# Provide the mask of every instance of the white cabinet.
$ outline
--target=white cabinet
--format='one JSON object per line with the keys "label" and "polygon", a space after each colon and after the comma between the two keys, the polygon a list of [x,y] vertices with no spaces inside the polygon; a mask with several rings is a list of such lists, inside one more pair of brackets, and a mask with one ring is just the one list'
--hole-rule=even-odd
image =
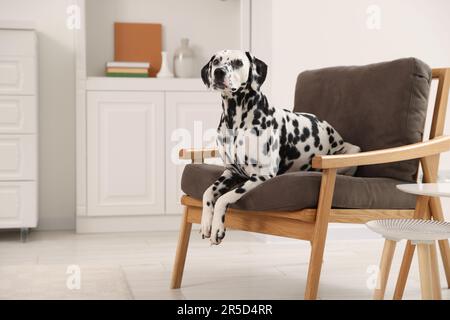
{"label": "white cabinet", "polygon": [[88,177],[87,194],[87,216],[126,216],[160,214],[164,213],[164,94],[159,92],[118,92],[89,92],[87,106],[87,148],[88,152],[87,173]]}
{"label": "white cabinet", "polygon": [[37,40],[36,33],[31,30],[12,30],[0,29],[0,228],[32,228],[37,226],[38,217],[37,202],[37,148],[37,113],[38,109],[37,102]]}
{"label": "white cabinet", "polygon": [[80,177],[85,177],[85,188],[80,188],[80,192],[77,196],[79,208],[86,208],[77,212],[77,232],[107,232],[157,230],[173,230],[179,226],[181,187],[181,177],[185,163],[178,160],[179,149],[186,147],[214,147],[217,129],[222,111],[220,93],[206,91],[201,79],[143,79],[121,78],[88,78],[85,117],[85,144],[85,164],[86,170]]}
{"label": "white cabinet", "polygon": [[182,195],[181,187],[181,178],[184,166],[188,161],[178,160],[178,153],[181,148],[206,148],[215,147],[215,142],[216,134],[222,111],[220,95],[212,92],[170,92],[166,94],[166,214],[179,214],[182,210],[180,203],[180,199]]}

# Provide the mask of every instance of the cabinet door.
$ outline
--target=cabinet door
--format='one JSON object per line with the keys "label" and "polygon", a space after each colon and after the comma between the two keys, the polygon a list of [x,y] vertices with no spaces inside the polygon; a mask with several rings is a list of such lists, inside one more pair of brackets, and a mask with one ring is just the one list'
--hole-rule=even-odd
{"label": "cabinet door", "polygon": [[88,148],[87,171],[87,216],[122,216],[160,214],[164,213],[164,94],[157,92],[89,92],[87,104],[87,144]]}
{"label": "cabinet door", "polygon": [[[207,92],[173,92],[166,94],[166,173],[166,212],[169,214],[179,214],[182,210],[180,203],[180,199],[183,194],[180,187],[182,174],[185,164],[190,162],[178,160],[178,153],[181,148],[188,148],[215,147],[216,132],[222,112],[221,99],[219,93]],[[207,161],[207,162],[220,164],[220,160],[216,159]]]}

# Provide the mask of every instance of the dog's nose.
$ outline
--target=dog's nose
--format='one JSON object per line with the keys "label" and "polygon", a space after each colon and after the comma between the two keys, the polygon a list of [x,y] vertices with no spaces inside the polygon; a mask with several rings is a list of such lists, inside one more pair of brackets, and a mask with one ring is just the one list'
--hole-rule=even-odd
{"label": "dog's nose", "polygon": [[216,69],[214,72],[214,76],[216,80],[222,80],[224,79],[226,74],[224,70],[222,69]]}

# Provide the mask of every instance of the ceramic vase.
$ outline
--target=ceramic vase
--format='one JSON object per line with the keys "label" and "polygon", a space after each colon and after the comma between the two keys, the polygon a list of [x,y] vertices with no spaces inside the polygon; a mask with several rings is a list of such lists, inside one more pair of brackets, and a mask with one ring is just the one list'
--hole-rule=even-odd
{"label": "ceramic vase", "polygon": [[162,57],[162,61],[160,70],[158,74],[157,73],[157,78],[173,78],[174,76],[172,72],[170,70],[168,63],[168,56],[167,52],[163,51],[164,52],[161,52]]}
{"label": "ceramic vase", "polygon": [[189,45],[189,39],[184,38],[181,39],[181,43],[180,47],[176,49],[174,57],[174,73],[177,78],[191,78],[195,77],[195,56],[193,51]]}

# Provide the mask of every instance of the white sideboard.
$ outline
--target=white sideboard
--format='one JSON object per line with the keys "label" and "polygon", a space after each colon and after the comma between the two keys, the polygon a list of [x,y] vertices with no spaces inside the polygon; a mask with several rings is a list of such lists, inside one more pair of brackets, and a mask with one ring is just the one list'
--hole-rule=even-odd
{"label": "white sideboard", "polygon": [[20,228],[24,231],[37,226],[38,219],[37,192],[38,166],[37,166],[38,104],[37,96],[38,92],[37,69],[37,37],[35,31],[31,30],[9,29],[0,29],[0,229]]}
{"label": "white sideboard", "polygon": [[87,78],[86,87],[86,108],[80,128],[85,128],[85,145],[86,173],[85,187],[80,190],[83,194],[78,199],[85,199],[85,204],[78,202],[77,219],[77,232],[102,232],[158,230],[176,229],[179,224],[179,214],[183,211],[180,205],[181,189],[181,176],[185,163],[177,159],[179,148],[192,146],[205,147],[214,145],[216,130],[222,110],[219,94],[207,91],[200,79],[157,79],[103,78]]}

